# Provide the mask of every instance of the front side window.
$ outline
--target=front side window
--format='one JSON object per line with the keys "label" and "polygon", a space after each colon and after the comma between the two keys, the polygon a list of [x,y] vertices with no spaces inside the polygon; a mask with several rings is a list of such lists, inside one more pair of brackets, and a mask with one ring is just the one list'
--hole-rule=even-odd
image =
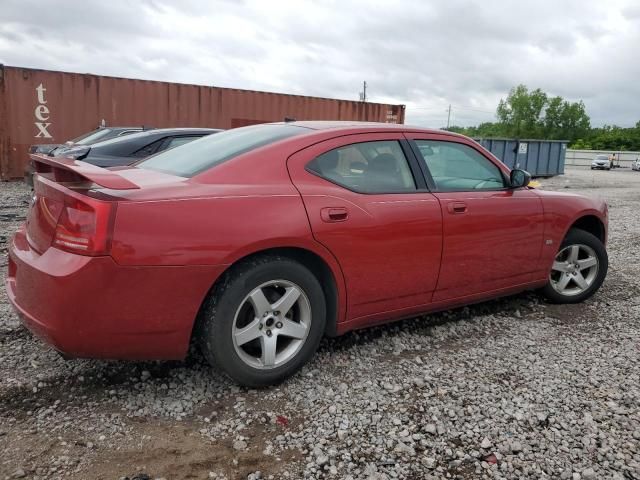
{"label": "front side window", "polygon": [[354,191],[362,193],[398,193],[416,191],[416,185],[405,156],[398,141],[373,141],[351,144],[331,150],[319,156],[308,164],[307,169],[327,180]]}
{"label": "front side window", "polygon": [[505,188],[505,181],[501,171],[498,167],[474,149],[466,145],[451,142],[420,140],[415,140],[419,152],[429,171],[438,191],[458,191],[493,190]]}

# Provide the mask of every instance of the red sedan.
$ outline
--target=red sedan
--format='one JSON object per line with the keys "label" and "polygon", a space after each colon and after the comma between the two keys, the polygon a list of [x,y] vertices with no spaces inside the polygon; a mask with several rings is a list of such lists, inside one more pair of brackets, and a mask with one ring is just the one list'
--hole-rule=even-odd
{"label": "red sedan", "polygon": [[572,194],[528,189],[529,175],[521,170],[511,170],[472,140],[452,133],[385,124],[294,122],[232,129],[161,153],[130,167],[110,171],[75,160],[33,156],[37,171],[33,201],[26,224],[15,235],[10,246],[7,294],[27,327],[66,356],[127,359],[183,359],[192,338],[198,342],[211,363],[242,385],[257,386],[277,383],[295,372],[311,358],[323,335],[334,336],[359,328],[538,288],[552,302],[578,303],[596,293],[607,273],[607,207],[604,202]]}

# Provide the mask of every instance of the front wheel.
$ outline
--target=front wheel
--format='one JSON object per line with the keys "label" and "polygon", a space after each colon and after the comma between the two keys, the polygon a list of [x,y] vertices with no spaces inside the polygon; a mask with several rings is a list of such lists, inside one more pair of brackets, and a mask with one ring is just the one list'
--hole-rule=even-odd
{"label": "front wheel", "polygon": [[554,303],[579,303],[592,296],[601,286],[606,276],[608,268],[608,255],[602,242],[595,236],[585,231],[577,229],[571,229],[562,243],[553,263],[549,276],[548,283],[543,287],[542,292],[548,300]]}
{"label": "front wheel", "polygon": [[225,373],[240,385],[251,387],[259,387],[279,383],[296,372],[312,357],[324,333],[326,320],[326,306],[323,291],[316,277],[304,266],[292,260],[276,256],[265,256],[245,263],[235,268],[216,286],[201,312],[198,340],[205,356],[212,365]]}

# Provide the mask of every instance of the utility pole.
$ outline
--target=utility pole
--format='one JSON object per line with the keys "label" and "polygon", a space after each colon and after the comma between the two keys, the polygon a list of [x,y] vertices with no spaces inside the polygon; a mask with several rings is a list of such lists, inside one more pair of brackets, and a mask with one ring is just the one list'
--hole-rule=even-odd
{"label": "utility pole", "polygon": [[363,83],[363,90],[360,94],[360,99],[362,102],[366,102],[366,95],[367,83],[365,80]]}
{"label": "utility pole", "polygon": [[448,111],[447,126],[447,130],[449,129],[450,125],[451,108],[451,104],[449,104]]}

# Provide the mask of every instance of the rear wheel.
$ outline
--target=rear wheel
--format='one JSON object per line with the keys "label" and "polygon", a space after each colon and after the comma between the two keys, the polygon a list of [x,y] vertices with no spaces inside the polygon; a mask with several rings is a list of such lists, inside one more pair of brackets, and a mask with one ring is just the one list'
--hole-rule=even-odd
{"label": "rear wheel", "polygon": [[306,267],[292,260],[275,256],[265,256],[236,267],[214,290],[201,313],[199,337],[201,347],[209,362],[242,386],[257,387],[279,383],[300,369],[311,357],[317,348],[324,332],[326,319],[326,306],[323,291],[317,279]]}
{"label": "rear wheel", "polygon": [[553,303],[578,303],[592,296],[600,287],[606,276],[608,268],[608,258],[606,250],[602,242],[595,236],[585,231],[577,229],[571,229],[565,238],[556,256],[549,275],[549,281],[542,290],[543,294]]}

